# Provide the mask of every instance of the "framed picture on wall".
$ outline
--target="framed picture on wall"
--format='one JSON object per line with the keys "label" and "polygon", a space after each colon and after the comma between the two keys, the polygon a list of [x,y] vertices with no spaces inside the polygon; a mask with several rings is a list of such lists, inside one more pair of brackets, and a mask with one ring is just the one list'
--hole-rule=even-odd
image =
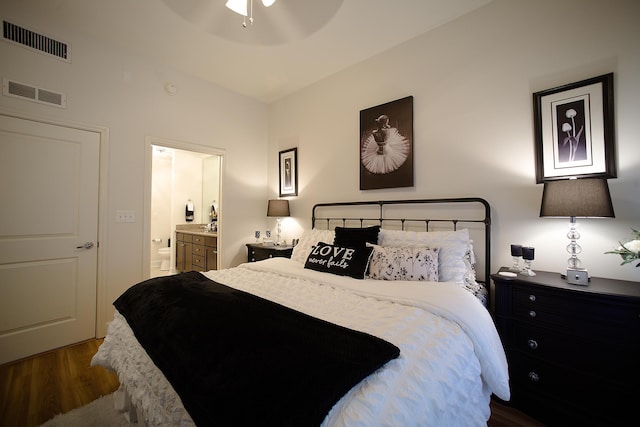
{"label": "framed picture on wall", "polygon": [[279,197],[294,196],[298,196],[298,179],[297,156],[297,148],[293,148],[285,150],[279,152]]}
{"label": "framed picture on wall", "polygon": [[406,187],[414,186],[413,155],[413,96],[403,98],[360,111],[360,190]]}
{"label": "framed picture on wall", "polygon": [[612,73],[538,92],[533,94],[536,168],[536,183],[572,177],[591,177],[616,178],[614,138],[613,74]]}

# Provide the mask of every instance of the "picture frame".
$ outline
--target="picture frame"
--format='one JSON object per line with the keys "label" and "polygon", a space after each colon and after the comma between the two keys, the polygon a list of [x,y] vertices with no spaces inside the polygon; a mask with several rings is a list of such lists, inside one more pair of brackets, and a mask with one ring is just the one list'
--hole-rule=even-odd
{"label": "picture frame", "polygon": [[413,143],[413,95],[366,109],[360,111],[360,190],[410,187],[414,186]]}
{"label": "picture frame", "polygon": [[577,82],[533,93],[536,176],[536,183],[573,177],[616,178],[615,151],[613,84],[613,72]]}
{"label": "picture frame", "polygon": [[298,196],[298,178],[297,155],[297,147],[290,149],[279,151],[279,197],[294,196]]}

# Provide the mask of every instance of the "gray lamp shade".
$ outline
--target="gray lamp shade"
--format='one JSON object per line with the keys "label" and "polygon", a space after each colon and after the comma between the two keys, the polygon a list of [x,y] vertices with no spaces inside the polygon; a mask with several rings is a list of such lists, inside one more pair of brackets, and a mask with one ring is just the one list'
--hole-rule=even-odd
{"label": "gray lamp shade", "polygon": [[267,216],[272,217],[286,217],[290,216],[289,201],[287,200],[282,200],[277,199],[273,200],[269,200],[268,205]]}
{"label": "gray lamp shade", "polygon": [[542,217],[615,217],[610,195],[608,184],[606,179],[593,178],[585,178],[581,179],[574,179],[550,181],[544,183],[540,215]]}

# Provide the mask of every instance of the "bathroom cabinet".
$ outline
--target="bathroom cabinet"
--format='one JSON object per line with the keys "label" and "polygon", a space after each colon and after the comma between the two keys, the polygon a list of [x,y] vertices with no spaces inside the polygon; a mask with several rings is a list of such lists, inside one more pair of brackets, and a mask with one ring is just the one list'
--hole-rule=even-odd
{"label": "bathroom cabinet", "polygon": [[177,272],[217,270],[217,257],[218,253],[217,242],[217,236],[210,233],[202,233],[176,232],[176,268]]}

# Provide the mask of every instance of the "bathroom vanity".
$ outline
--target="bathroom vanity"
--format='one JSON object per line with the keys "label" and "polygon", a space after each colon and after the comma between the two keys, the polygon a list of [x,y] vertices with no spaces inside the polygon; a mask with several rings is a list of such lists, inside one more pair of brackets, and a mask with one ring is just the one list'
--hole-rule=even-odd
{"label": "bathroom vanity", "polygon": [[178,229],[176,232],[176,270],[179,272],[217,270],[218,243],[218,237],[216,232],[206,232],[186,229],[182,230]]}

